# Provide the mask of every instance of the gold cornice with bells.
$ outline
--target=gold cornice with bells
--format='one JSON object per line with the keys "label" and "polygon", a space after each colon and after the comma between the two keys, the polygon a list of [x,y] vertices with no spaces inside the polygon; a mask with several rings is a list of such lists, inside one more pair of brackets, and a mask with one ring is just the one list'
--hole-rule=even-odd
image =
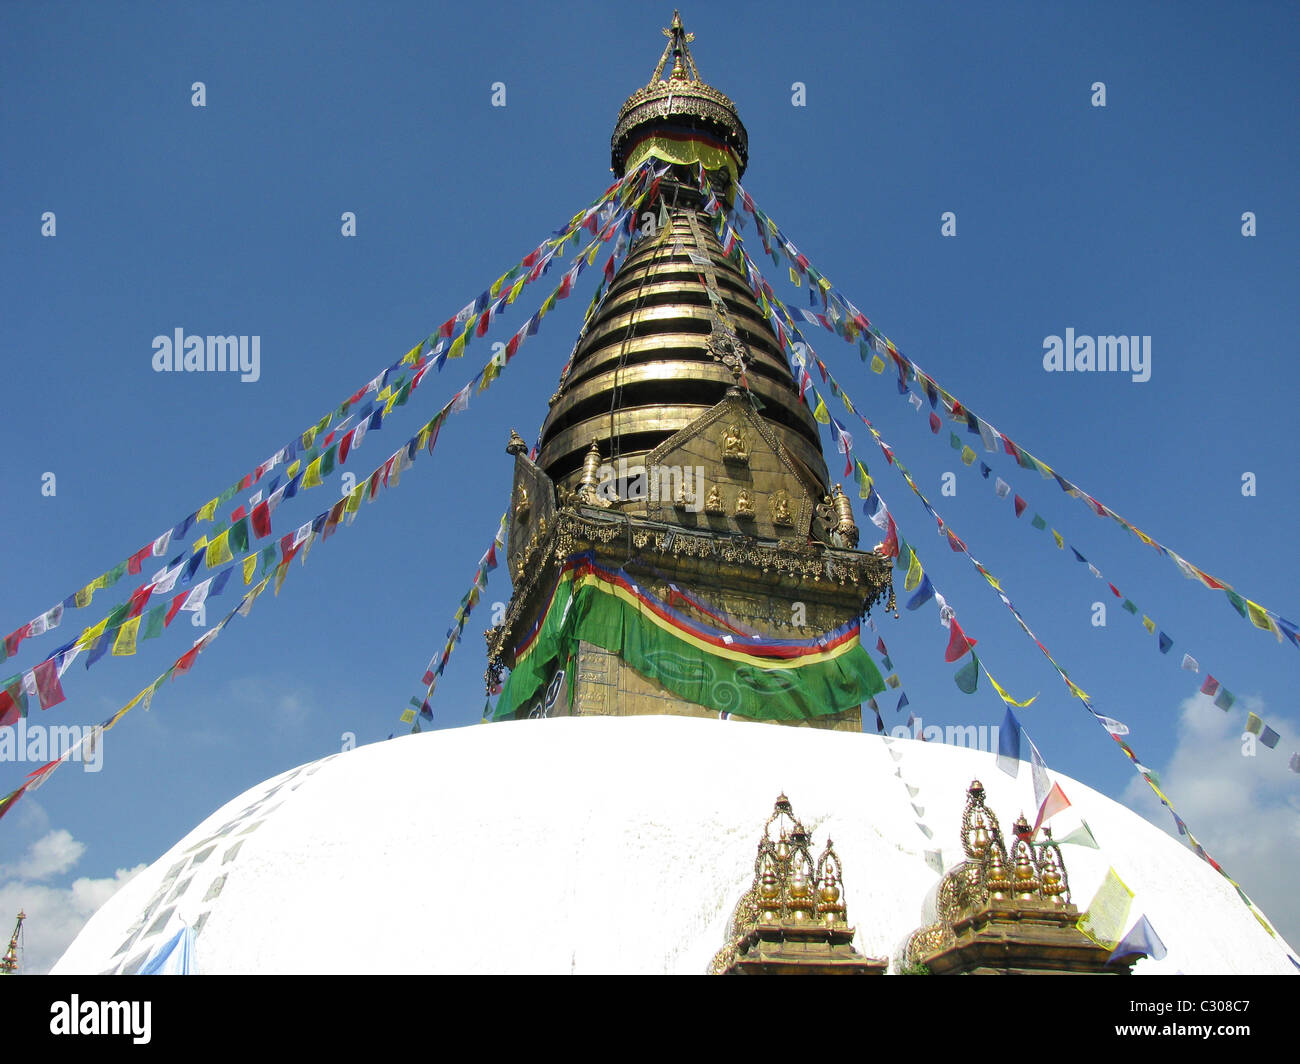
{"label": "gold cornice with bells", "polygon": [[781,793],[766,823],[758,844],[752,883],[735,907],[729,931],[729,942],[712,958],[709,974],[882,974],[887,962],[862,956],[852,947],[854,929],[847,924],[847,911],[842,898],[843,868],[830,839],[815,864],[812,857],[812,835],[794,815],[789,799]]}
{"label": "gold cornice with bells", "polygon": [[962,844],[966,859],[949,870],[940,881],[936,902],[935,922],[911,934],[902,954],[908,966],[925,965],[939,972],[986,971],[1127,973],[1135,958],[1111,967],[1108,950],[1087,939],[1076,926],[1080,914],[1072,901],[1062,850],[1045,827],[1043,842],[1034,843],[1034,831],[1023,814],[1016,819],[1009,848],[996,815],[987,807],[983,785],[975,779],[968,790],[962,818]]}
{"label": "gold cornice with bells", "polygon": [[541,524],[521,550],[514,570],[514,592],[502,623],[485,631],[489,660],[502,662],[508,633],[514,630],[526,605],[531,603],[542,579],[554,579],[554,566],[587,549],[626,544],[631,549],[666,557],[695,559],[745,574],[806,584],[859,588],[862,592],[861,612],[865,614],[882,599],[888,612],[897,608],[890,561],[872,552],[841,550],[794,538],[764,544],[744,535],[721,536],[687,532],[664,524],[611,513],[587,516],[581,509],[586,503],[568,504],[557,509],[549,526]]}

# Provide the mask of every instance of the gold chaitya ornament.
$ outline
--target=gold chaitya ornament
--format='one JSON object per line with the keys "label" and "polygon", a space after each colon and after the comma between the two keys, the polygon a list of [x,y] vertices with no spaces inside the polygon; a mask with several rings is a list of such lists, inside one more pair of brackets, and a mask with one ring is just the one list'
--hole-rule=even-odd
{"label": "gold chaitya ornament", "polygon": [[736,503],[736,507],[734,515],[738,518],[749,519],[753,519],[756,515],[751,495],[748,489],[741,489],[738,493]]}
{"label": "gold chaitya ornament", "polygon": [[577,494],[582,505],[610,508],[611,502],[600,490],[599,472],[601,464],[601,454],[598,441],[593,439],[583,462],[583,470]]}
{"label": "gold chaitya ornament", "polygon": [[710,490],[706,498],[704,509],[707,514],[718,515],[724,514],[725,512],[721,490],[718,485],[714,485]]}
{"label": "gold chaitya ornament", "polygon": [[1045,828],[1043,842],[1034,842],[1036,831],[1021,814],[1013,826],[1011,848],[1005,845],[997,817],[986,807],[984,787],[976,780],[971,783],[962,817],[962,845],[967,859],[948,870],[940,881],[935,901],[934,921],[911,934],[904,948],[901,962],[909,967],[922,965],[933,974],[1030,974],[1072,972],[1099,974],[1127,974],[1136,957],[1110,964],[1110,951],[1087,937],[1078,929],[1079,913],[1069,898],[1068,882],[1060,848]]}
{"label": "gold chaitya ornament", "polygon": [[832,500],[834,505],[837,521],[835,528],[835,532],[840,541],[839,545],[851,548],[856,548],[859,541],[859,531],[854,518],[851,501],[843,491],[841,485],[835,484],[833,491]]}
{"label": "gold chaitya ornament", "polygon": [[830,841],[816,862],[811,858],[812,835],[794,815],[789,799],[782,793],[764,826],[757,848],[752,884],[734,908],[728,944],[714,956],[709,969],[712,974],[883,974],[886,961],[864,957],[853,948],[854,930],[847,925],[847,911],[842,899],[843,869]]}

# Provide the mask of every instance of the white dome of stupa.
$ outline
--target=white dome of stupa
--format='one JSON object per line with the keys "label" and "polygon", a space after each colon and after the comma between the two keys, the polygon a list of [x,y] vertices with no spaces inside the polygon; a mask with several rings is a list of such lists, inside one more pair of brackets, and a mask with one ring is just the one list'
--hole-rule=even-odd
{"label": "white dome of stupa", "polygon": [[[425,733],[337,754],[278,775],[227,803],[114,895],[88,923],[53,969],[54,974],[131,972],[186,924],[195,931],[196,968],[202,973],[703,973],[726,940],[732,909],[751,881],[756,844],[777,795],[784,791],[819,851],[831,837],[844,867],[844,899],[862,954],[897,959],[939,875],[925,852],[940,850],[945,868],[961,860],[960,822],[969,783],[978,777],[1005,831],[1018,813],[1035,814],[1029,765],[1014,779],[996,769],[992,753],[878,736],[672,716],[533,720]],[[1063,846],[1073,899],[1082,912],[1112,866],[1134,894],[1128,926],[1145,914],[1169,951],[1163,961],[1140,960],[1135,973],[1293,973],[1285,942],[1269,935],[1227,882],[1181,844],[1118,803],[1067,777],[1056,776],[1073,805],[1052,820],[1059,839],[1085,819],[1101,848]]]}

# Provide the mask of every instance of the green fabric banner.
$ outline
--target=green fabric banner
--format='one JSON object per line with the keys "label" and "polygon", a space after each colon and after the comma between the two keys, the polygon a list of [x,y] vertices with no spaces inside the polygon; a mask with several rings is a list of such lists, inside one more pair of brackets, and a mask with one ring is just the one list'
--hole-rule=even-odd
{"label": "green fabric banner", "polygon": [[775,661],[776,668],[736,647],[709,647],[695,634],[655,614],[624,586],[617,589],[589,574],[576,582],[568,573],[561,579],[537,636],[504,685],[495,714],[497,721],[516,717],[552,677],[557,667],[570,661],[581,639],[619,655],[630,667],[688,702],[754,719],[794,721],[839,713],[856,707],[885,688],[878,669],[855,636],[843,650],[811,653],[794,665]]}

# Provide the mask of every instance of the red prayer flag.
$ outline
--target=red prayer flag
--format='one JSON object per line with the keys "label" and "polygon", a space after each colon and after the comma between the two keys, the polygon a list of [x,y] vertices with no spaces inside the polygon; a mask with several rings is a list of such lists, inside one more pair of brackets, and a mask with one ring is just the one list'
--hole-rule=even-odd
{"label": "red prayer flag", "polygon": [[967,653],[978,642],[965,635],[954,616],[949,622],[950,638],[944,659],[948,662],[955,662]]}
{"label": "red prayer flag", "polygon": [[255,537],[259,539],[271,535],[271,529],[269,505],[267,501],[263,500],[252,510],[251,523]]}
{"label": "red prayer flag", "polygon": [[1211,675],[1207,675],[1200,689],[1201,693],[1212,696],[1217,692],[1220,685],[1218,681]]}
{"label": "red prayer flag", "polygon": [[1017,494],[1014,499],[1014,504],[1015,512],[1017,517],[1021,516],[1027,507],[1027,503]]}
{"label": "red prayer flag", "polygon": [[[230,520],[232,524],[247,516],[247,511],[245,505],[241,505],[230,513]],[[326,443],[327,445],[329,441],[327,437]]]}
{"label": "red prayer flag", "polygon": [[140,616],[153,591],[153,584],[148,584],[136,589],[130,596],[130,608],[128,616],[132,618]]}
{"label": "red prayer flag", "polygon": [[932,433],[936,434],[940,431],[941,423],[940,418],[932,411],[929,415],[929,422]]}
{"label": "red prayer flag", "polygon": [[200,647],[194,646],[177,660],[172,669],[172,680],[177,676],[183,675],[189,671],[197,657],[199,653]]}
{"label": "red prayer flag", "polygon": [[355,429],[352,429],[344,435],[339,445],[338,460],[340,465],[346,462],[349,453],[352,445]]}
{"label": "red prayer flag", "polygon": [[21,717],[21,710],[7,689],[0,689],[0,727],[7,727],[17,722]]}
{"label": "red prayer flag", "polygon": [[188,591],[183,591],[174,597],[165,616],[164,625],[169,626],[172,622],[188,594]]}
{"label": "red prayer flag", "polygon": [[62,690],[54,660],[49,659],[36,666],[33,671],[42,710],[51,708],[65,700],[65,696]]}
{"label": "red prayer flag", "polygon": [[1049,819],[1066,808],[1071,804],[1061,789],[1058,782],[1054,784],[1039,810],[1034,826],[1034,834]]}
{"label": "red prayer flag", "polygon": [[144,559],[152,555],[152,543],[131,555],[128,561],[128,573],[132,575],[138,575],[142,570],[142,563]]}

